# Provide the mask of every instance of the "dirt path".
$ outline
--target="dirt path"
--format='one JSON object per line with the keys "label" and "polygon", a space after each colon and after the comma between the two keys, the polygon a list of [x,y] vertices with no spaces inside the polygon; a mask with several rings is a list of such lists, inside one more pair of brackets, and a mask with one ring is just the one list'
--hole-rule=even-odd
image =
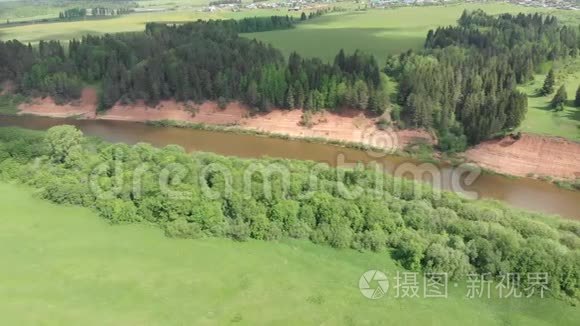
{"label": "dirt path", "polygon": [[[349,111],[339,114],[327,112],[315,114],[310,119],[312,126],[306,127],[302,125],[302,110],[274,110],[268,113],[251,116],[247,107],[237,102],[229,103],[224,109],[220,109],[215,102],[206,102],[200,105],[192,103],[178,103],[174,101],[162,101],[154,108],[148,107],[143,103],[124,105],[118,104],[103,114],[96,115],[97,96],[93,89],[85,89],[81,99],[77,102],[64,105],[56,105],[52,99],[46,98],[23,104],[19,108],[21,113],[57,117],[67,117],[76,116],[88,119],[97,119],[139,121],[173,120],[220,125],[235,125],[243,128],[298,137],[319,137],[333,140],[362,143],[386,149],[400,149],[413,142],[422,141],[432,143],[436,141],[428,132],[420,130],[380,130],[375,126],[376,119],[370,118],[357,111]],[[509,137],[499,140],[493,140],[484,142],[466,152],[465,158],[486,168],[501,173],[519,176],[549,176],[559,179],[571,179],[580,178],[580,144],[559,138],[547,137],[524,134],[518,141]]]}

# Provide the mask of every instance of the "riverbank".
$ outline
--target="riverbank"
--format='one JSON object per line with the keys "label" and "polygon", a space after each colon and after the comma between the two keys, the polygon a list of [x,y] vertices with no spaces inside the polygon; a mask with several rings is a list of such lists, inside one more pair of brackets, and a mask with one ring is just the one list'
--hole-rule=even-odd
{"label": "riverbank", "polygon": [[346,110],[340,113],[320,112],[306,118],[302,110],[285,110],[275,109],[267,113],[253,114],[248,107],[238,102],[231,102],[221,109],[217,103],[208,101],[201,104],[190,102],[161,101],[156,107],[150,107],[141,102],[126,105],[118,104],[103,113],[97,113],[97,96],[93,89],[85,89],[79,100],[63,105],[58,105],[49,97],[41,99],[34,99],[28,103],[23,103],[18,107],[21,114],[30,114],[61,118],[72,117],[91,119],[144,122],[153,121],[181,121],[194,124],[205,124],[223,126],[234,126],[263,133],[273,133],[287,135],[294,138],[322,138],[334,141],[363,144],[367,146],[381,148],[387,151],[394,151],[405,148],[408,144],[421,143],[435,144],[436,138],[425,130],[410,129],[398,130],[393,128],[379,129],[376,125],[378,118],[368,117],[356,110]]}
{"label": "riverbank", "polygon": [[551,137],[529,134],[523,134],[519,139],[515,139],[510,136],[483,142],[465,152],[466,159],[477,163],[487,169],[521,177],[532,177],[540,179],[547,179],[551,178],[572,180],[580,178],[580,144],[560,137]]}
{"label": "riverbank", "polygon": [[[126,105],[117,105],[103,113],[97,113],[97,95],[92,89],[85,89],[80,100],[64,105],[58,105],[50,98],[38,99],[19,105],[20,114],[30,114],[61,118],[66,117],[75,117],[87,119],[145,122],[158,121],[177,121],[189,124],[204,124],[221,127],[234,127],[238,130],[246,130],[262,134],[286,135],[290,138],[319,139],[327,140],[331,143],[357,143],[370,148],[380,148],[386,151],[397,152],[412,144],[420,143],[435,144],[436,140],[434,136],[423,130],[399,130],[389,127],[384,130],[379,129],[376,124],[378,118],[366,116],[358,111],[352,110],[339,113],[322,112],[306,117],[302,110],[276,110],[266,113],[251,115],[249,108],[238,102],[231,102],[221,109],[216,102],[206,102],[202,104],[162,101],[155,107],[149,107],[142,103]],[[518,139],[509,137],[484,142],[468,150],[462,156],[464,160],[478,164],[485,169],[502,174],[520,177],[531,177],[548,181],[561,180],[572,182],[580,177],[580,144],[561,138],[524,134]]]}

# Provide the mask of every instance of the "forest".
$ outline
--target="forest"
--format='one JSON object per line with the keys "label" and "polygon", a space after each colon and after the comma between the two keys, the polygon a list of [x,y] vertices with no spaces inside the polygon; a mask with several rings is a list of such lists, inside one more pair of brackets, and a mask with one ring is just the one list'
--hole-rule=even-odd
{"label": "forest", "polygon": [[348,106],[383,113],[388,100],[377,62],[374,57],[357,52],[346,56],[343,51],[337,55],[337,65],[328,65],[317,59],[304,59],[294,52],[286,62],[278,50],[256,41],[238,37],[239,32],[260,31],[292,27],[292,18],[274,16],[236,20],[202,21],[180,25],[148,24],[145,33],[118,34],[101,36],[86,36],[79,40],[70,41],[67,52],[58,41],[40,42],[37,49],[16,41],[0,42],[0,60],[6,61],[0,72],[0,80],[9,79],[17,82],[20,91],[31,96],[52,95],[58,102],[79,98],[83,83],[98,83],[102,85],[101,108],[106,109],[118,102],[131,102],[143,99],[152,106],[162,99],[176,99],[180,101],[229,100],[241,100],[263,112],[275,107],[315,110]]}
{"label": "forest", "polygon": [[[64,125],[42,132],[13,128],[0,128],[0,180],[18,182],[37,188],[40,197],[61,204],[82,206],[92,208],[111,223],[149,223],[163,228],[168,236],[181,238],[226,237],[239,241],[248,239],[275,240],[286,238],[308,239],[313,242],[339,248],[352,248],[363,251],[370,250],[392,255],[405,268],[416,271],[446,272],[455,280],[473,272],[497,277],[506,273],[549,273],[549,286],[551,295],[578,299],[580,295],[580,223],[514,209],[496,202],[470,201],[450,192],[439,192],[429,185],[383,174],[370,167],[338,169],[314,162],[279,159],[243,159],[198,152],[189,155],[180,146],[172,145],[159,149],[144,143],[133,145],[113,144],[86,137],[74,127]],[[522,279],[522,286],[532,286]]]}
{"label": "forest", "polygon": [[[141,100],[152,106],[164,99],[201,102],[207,100],[216,100],[222,103],[233,100],[243,101],[256,111],[267,111],[276,108],[302,108],[308,111],[337,110],[347,107],[378,115],[388,111],[399,126],[426,128],[438,132],[440,148],[445,151],[462,151],[466,146],[512,130],[519,126],[527,111],[527,96],[516,89],[517,85],[529,81],[544,63],[578,55],[580,36],[578,28],[560,25],[555,17],[529,14],[490,16],[481,11],[465,12],[460,18],[457,26],[444,27],[429,31],[425,43],[425,49],[417,53],[410,51],[388,58],[382,72],[375,57],[358,51],[348,54],[341,50],[330,64],[315,58],[304,58],[292,52],[286,60],[275,47],[241,37],[241,33],[293,28],[297,22],[290,16],[255,17],[238,20],[199,21],[178,25],[148,23],[144,33],[129,33],[98,36],[86,36],[79,40],[71,40],[67,47],[56,41],[41,41],[37,48],[14,41],[0,42],[0,80],[10,80],[16,83],[20,92],[33,97],[50,95],[58,102],[65,102],[79,97],[84,84],[100,84],[100,109],[105,110],[117,103],[129,103]],[[398,87],[393,100],[387,92],[387,75],[394,78]],[[389,105],[392,99],[397,105]]]}
{"label": "forest", "polygon": [[125,8],[121,7],[117,8],[99,7],[95,7],[90,9],[82,8],[75,8],[67,9],[59,13],[59,19],[64,20],[70,20],[79,19],[87,17],[89,13],[91,17],[106,16],[111,16],[129,14],[133,10],[127,7]]}
{"label": "forest", "polygon": [[402,107],[401,118],[410,125],[417,127],[436,128],[443,140],[455,141],[465,135],[469,143],[475,144],[500,132],[513,129],[519,125],[526,113],[527,97],[516,89],[517,85],[531,80],[535,71],[546,62],[577,56],[580,46],[580,29],[559,24],[555,17],[536,14],[503,14],[495,18],[479,10],[462,14],[458,26],[439,28],[429,31],[425,43],[425,50],[419,54],[409,52],[388,58],[385,71],[394,76],[399,82],[397,101]]}

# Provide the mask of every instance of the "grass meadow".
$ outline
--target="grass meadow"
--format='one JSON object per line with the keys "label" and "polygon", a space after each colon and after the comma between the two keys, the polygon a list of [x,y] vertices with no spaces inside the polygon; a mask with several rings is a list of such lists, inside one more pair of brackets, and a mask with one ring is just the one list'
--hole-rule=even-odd
{"label": "grass meadow", "polygon": [[556,83],[554,89],[556,90],[564,83],[567,91],[568,99],[563,111],[557,112],[550,107],[550,103],[555,93],[545,96],[536,96],[537,90],[542,87],[545,77],[545,73],[535,75],[535,79],[521,88],[528,96],[528,111],[525,119],[520,127],[520,131],[540,134],[558,136],[580,141],[580,108],[574,107],[573,102],[577,89],[580,85],[580,59],[576,59],[578,60],[556,63],[554,67],[556,72]]}
{"label": "grass meadow", "polygon": [[[517,12],[536,12],[553,13],[571,20],[568,13],[561,10],[552,10],[519,6],[500,3],[491,4],[464,4],[428,7],[411,7],[383,10],[353,11],[331,14],[300,24],[296,29],[246,34],[246,37],[258,39],[272,44],[287,54],[295,50],[304,56],[318,57],[331,61],[340,48],[350,51],[358,49],[375,54],[382,62],[387,54],[396,53],[410,49],[418,49],[422,47],[427,31],[438,26],[455,24],[464,9],[471,10],[481,8],[490,13]],[[0,28],[0,40],[17,39],[23,42],[36,42],[43,39],[68,40],[87,34],[99,34],[121,32],[143,31],[146,22],[182,22],[200,19],[235,19],[250,16],[286,15],[290,13],[284,9],[274,10],[246,10],[239,12],[221,11],[210,13],[197,11],[193,7],[198,4],[197,0],[191,0],[191,7],[186,6],[189,2],[182,0],[174,2],[162,0],[140,2],[140,6],[167,7],[172,3],[180,8],[175,11],[138,13],[106,19],[11,26]]]}
{"label": "grass meadow", "polygon": [[552,10],[526,7],[502,3],[490,4],[463,4],[443,6],[421,7],[407,7],[392,9],[337,13],[323,16],[308,22],[302,23],[294,29],[245,34],[246,37],[254,38],[270,43],[275,47],[280,49],[286,54],[295,51],[305,56],[312,57],[320,57],[328,61],[333,60],[337,52],[342,48],[349,52],[359,49],[365,52],[374,54],[382,65],[387,54],[394,54],[411,49],[417,50],[422,48],[428,31],[439,26],[454,25],[464,9],[473,10],[480,8],[491,14],[527,12],[539,12],[555,14],[564,20],[579,23],[580,15],[569,17],[569,13],[562,10]]}
{"label": "grass meadow", "polygon": [[0,39],[5,40],[17,39],[22,42],[30,42],[34,43],[43,40],[62,40],[64,41],[80,37],[87,34],[100,35],[108,33],[144,31],[146,22],[186,22],[201,19],[236,19],[248,16],[259,16],[282,15],[289,14],[285,11],[265,10],[260,10],[240,12],[213,12],[215,13],[202,12],[191,9],[183,9],[178,11],[136,13],[132,14],[109,18],[97,19],[91,19],[67,22],[54,22],[0,27]]}
{"label": "grass meadow", "polygon": [[166,238],[159,229],[143,225],[111,226],[87,209],[54,205],[35,198],[30,189],[0,182],[0,208],[0,257],[2,264],[0,271],[0,318],[5,325],[53,325],[72,324],[95,325],[167,325],[202,324],[207,325],[236,323],[251,325],[259,324],[352,325],[357,324],[428,325],[573,325],[580,317],[580,310],[565,303],[552,299],[466,299],[464,284],[449,288],[449,298],[429,299],[394,299],[392,284],[387,296],[378,300],[365,299],[358,291],[359,276],[368,269],[380,269],[392,274],[401,270],[385,253],[362,253],[351,250],[339,250],[298,241],[269,242],[253,241],[238,243],[223,239],[178,240]]}

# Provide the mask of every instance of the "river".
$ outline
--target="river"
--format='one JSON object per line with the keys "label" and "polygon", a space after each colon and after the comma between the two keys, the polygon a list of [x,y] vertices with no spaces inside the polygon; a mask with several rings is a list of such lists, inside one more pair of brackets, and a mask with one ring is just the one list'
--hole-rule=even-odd
{"label": "river", "polygon": [[[422,171],[427,167],[412,159],[393,155],[379,156],[360,150],[346,148],[325,144],[239,134],[172,127],[161,127],[135,122],[100,120],[82,120],[33,116],[0,116],[0,126],[15,126],[32,129],[43,130],[59,124],[75,125],[87,135],[99,137],[108,141],[132,144],[139,142],[147,142],[157,146],[172,144],[180,145],[188,151],[204,151],[233,156],[255,158],[264,156],[317,161],[341,167],[343,162],[349,163],[360,162],[366,163],[375,162],[381,164],[388,173],[400,173],[402,167],[411,172],[400,175],[411,178],[413,172]],[[436,179],[442,188],[476,195],[480,198],[491,198],[503,201],[512,206],[534,211],[560,215],[566,217],[580,220],[580,192],[565,190],[547,182],[526,178],[510,178],[498,175],[482,174],[467,186],[464,180],[470,173],[463,173],[461,180],[461,189],[452,186],[450,174],[458,170],[446,165],[440,165],[436,167],[439,174],[436,178],[423,176],[423,180],[431,182]]]}

